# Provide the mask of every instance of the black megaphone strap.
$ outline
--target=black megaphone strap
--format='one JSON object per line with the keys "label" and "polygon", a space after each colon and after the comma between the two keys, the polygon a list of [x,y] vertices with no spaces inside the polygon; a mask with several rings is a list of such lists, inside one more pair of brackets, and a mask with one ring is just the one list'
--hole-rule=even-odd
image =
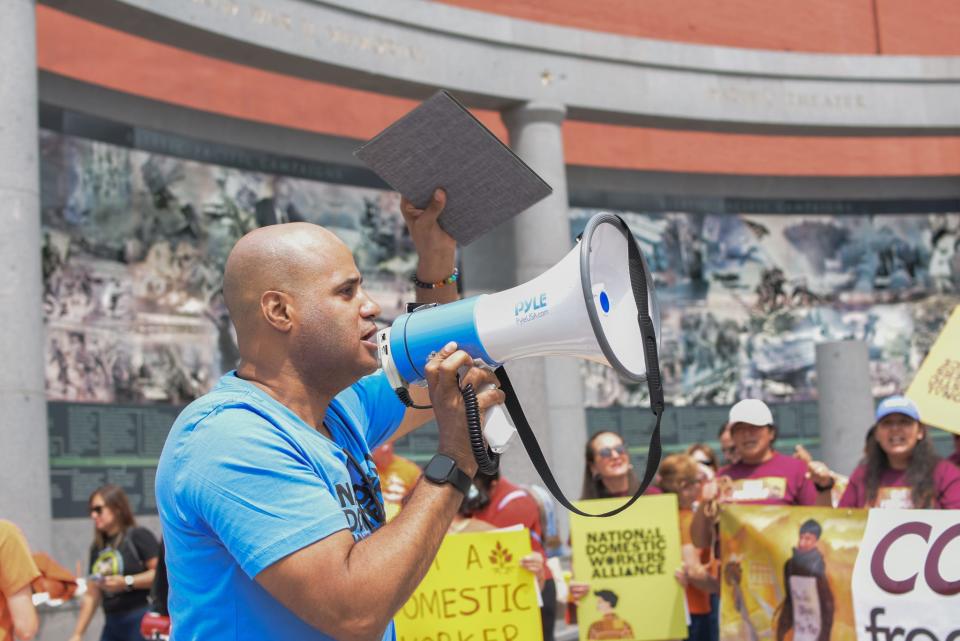
{"label": "black megaphone strap", "polygon": [[657,472],[662,454],[660,428],[664,405],[664,399],[654,325],[650,316],[647,292],[646,271],[641,253],[635,239],[624,221],[617,216],[627,237],[629,270],[631,286],[638,311],[638,321],[643,344],[647,382],[650,395],[651,409],[655,416],[655,425],[651,435],[643,478],[635,494],[621,506],[602,514],[592,514],[580,510],[567,499],[557,483],[539,445],[537,438],[527,420],[515,390],[504,367],[496,368],[495,373],[506,397],[505,404],[530,459],[547,488],[560,504],[577,515],[588,517],[610,517],[628,509],[647,489]]}

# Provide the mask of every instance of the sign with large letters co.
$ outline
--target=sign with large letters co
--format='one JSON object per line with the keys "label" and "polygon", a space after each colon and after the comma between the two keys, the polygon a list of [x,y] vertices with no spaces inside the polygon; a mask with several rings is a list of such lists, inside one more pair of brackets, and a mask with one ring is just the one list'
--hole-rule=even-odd
{"label": "sign with large letters co", "polygon": [[960,641],[960,517],[960,510],[912,510],[874,509],[869,512],[868,522],[854,570],[853,583],[853,597],[858,641]]}

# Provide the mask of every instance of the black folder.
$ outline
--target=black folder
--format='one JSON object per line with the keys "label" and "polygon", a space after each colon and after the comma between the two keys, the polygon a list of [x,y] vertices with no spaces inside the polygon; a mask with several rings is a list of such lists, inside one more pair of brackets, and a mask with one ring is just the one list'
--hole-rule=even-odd
{"label": "black folder", "polygon": [[435,189],[441,186],[447,192],[447,202],[438,224],[462,246],[466,246],[490,230],[552,193],[552,188],[469,112],[464,106],[446,91],[440,91],[388,127],[353,153],[388,184],[418,207],[426,207]]}

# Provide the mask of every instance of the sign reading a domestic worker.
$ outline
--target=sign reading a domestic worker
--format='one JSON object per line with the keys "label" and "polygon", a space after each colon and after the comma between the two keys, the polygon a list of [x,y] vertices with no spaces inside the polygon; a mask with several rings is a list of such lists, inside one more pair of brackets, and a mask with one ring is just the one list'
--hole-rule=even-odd
{"label": "sign reading a domestic worker", "polygon": [[851,641],[856,638],[850,588],[860,540],[866,524],[866,510],[762,505],[731,505],[723,505],[720,518],[722,568],[720,637],[722,641],[732,641],[768,639],[772,641]]}
{"label": "sign reading a domestic worker", "polygon": [[[577,614],[580,640],[627,639],[638,641],[686,638],[687,632],[683,590],[673,574],[681,565],[678,507],[675,494],[644,496],[623,513],[607,518],[587,518],[571,514],[573,580],[590,584],[589,594],[580,601]],[[576,503],[581,510],[591,513],[606,512],[622,504],[623,499],[600,499]]]}
{"label": "sign reading a domestic worker", "polygon": [[955,641],[960,639],[960,510],[875,509],[870,511],[853,577],[853,597],[858,641]]}
{"label": "sign reading a domestic worker", "polygon": [[927,355],[905,395],[918,405],[924,423],[960,434],[960,305],[953,311]]}
{"label": "sign reading a domestic worker", "polygon": [[542,628],[535,575],[520,567],[520,559],[531,552],[530,533],[525,529],[446,535],[430,570],[415,592],[395,617],[398,641],[542,641]]}

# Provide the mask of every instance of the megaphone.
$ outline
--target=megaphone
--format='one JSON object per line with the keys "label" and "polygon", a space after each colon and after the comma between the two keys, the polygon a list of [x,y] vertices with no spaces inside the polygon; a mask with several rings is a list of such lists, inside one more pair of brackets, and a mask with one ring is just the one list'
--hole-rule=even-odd
{"label": "megaphone", "polygon": [[[601,213],[590,218],[578,243],[559,263],[531,281],[494,294],[486,294],[442,305],[421,308],[397,318],[390,327],[379,331],[377,337],[379,362],[394,389],[406,389],[409,385],[424,381],[427,360],[451,340],[475,359],[492,368],[520,358],[554,355],[572,356],[610,366],[629,382],[643,382],[654,376],[657,388],[660,383],[657,359],[660,331],[660,314],[649,269],[627,225],[619,216]],[[517,431],[501,405],[487,411],[482,432],[489,448],[498,454],[505,450]]]}

